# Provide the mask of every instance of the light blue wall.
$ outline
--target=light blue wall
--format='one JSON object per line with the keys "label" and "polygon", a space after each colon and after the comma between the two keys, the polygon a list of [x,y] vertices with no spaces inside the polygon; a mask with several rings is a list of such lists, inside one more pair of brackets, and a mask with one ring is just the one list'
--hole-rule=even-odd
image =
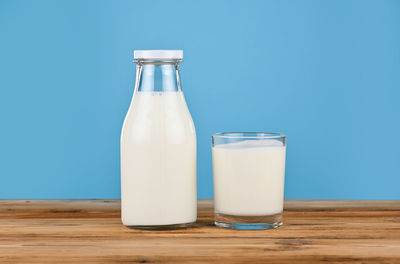
{"label": "light blue wall", "polygon": [[197,129],[198,139],[198,193],[200,198],[212,198],[212,175],[210,145],[210,134],[222,131],[278,131],[288,134],[286,198],[385,199],[400,199],[400,1],[378,0],[228,1],[188,1],[184,0],[154,1],[72,1],[42,0],[30,1],[0,0],[0,198],[116,198],[120,197],[119,162],[119,138],[121,126],[133,92],[134,65],[131,61],[133,49],[184,49],[185,59],[182,70],[183,88]]}

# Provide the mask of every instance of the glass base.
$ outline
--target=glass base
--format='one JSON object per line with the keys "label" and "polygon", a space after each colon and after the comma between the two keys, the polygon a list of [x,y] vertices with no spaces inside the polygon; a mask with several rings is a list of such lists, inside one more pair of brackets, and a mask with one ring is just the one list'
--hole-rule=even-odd
{"label": "glass base", "polygon": [[166,225],[130,225],[126,227],[133,229],[148,230],[172,230],[188,228],[194,225],[195,223],[196,222],[193,222],[189,223],[178,224]]}
{"label": "glass base", "polygon": [[282,225],[282,213],[272,215],[258,216],[240,216],[228,215],[219,213],[215,213],[215,225],[219,227],[231,229],[246,230],[256,230],[273,229],[278,227]]}

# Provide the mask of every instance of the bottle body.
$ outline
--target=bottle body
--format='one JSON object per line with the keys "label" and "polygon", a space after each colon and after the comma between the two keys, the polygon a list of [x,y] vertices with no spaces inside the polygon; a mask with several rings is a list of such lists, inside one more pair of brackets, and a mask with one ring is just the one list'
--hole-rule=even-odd
{"label": "bottle body", "polygon": [[[155,228],[166,226],[191,224],[196,221],[197,212],[196,155],[196,134],[193,122],[180,87],[174,89],[167,79],[172,77],[161,76],[165,80],[157,87],[157,70],[151,69],[154,75],[152,85],[143,83],[143,77],[146,73],[139,66],[136,83],[139,87],[135,90],[131,105],[125,119],[121,136],[121,215],[123,224],[127,226]],[[168,74],[174,71],[167,70],[163,73],[161,69],[160,74]]]}

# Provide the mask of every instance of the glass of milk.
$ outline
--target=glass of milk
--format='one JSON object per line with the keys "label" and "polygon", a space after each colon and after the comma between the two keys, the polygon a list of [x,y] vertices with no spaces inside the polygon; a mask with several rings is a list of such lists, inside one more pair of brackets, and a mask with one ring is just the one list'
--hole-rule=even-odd
{"label": "glass of milk", "polygon": [[220,133],[212,135],[212,146],[214,189],[215,223],[218,227],[237,229],[268,229],[282,226],[282,218],[284,195],[285,160],[286,152],[286,135],[275,133],[243,132],[233,132],[231,133]]}

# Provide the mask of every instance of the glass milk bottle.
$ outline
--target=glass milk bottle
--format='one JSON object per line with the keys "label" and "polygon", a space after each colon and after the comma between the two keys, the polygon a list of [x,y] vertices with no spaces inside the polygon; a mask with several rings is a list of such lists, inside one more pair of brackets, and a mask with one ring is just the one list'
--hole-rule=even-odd
{"label": "glass milk bottle", "polygon": [[187,227],[194,223],[197,217],[196,168],[196,135],[195,128],[181,89],[179,73],[179,65],[183,58],[183,50],[135,50],[134,55],[134,61],[137,65],[134,95],[123,125],[121,136],[121,216],[123,224],[129,227],[147,229],[171,229]]}

